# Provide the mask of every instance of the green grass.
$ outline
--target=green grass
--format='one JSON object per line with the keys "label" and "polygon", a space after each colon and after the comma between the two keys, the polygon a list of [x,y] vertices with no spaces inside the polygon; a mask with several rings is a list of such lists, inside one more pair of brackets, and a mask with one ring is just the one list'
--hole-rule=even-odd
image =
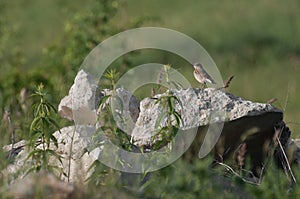
{"label": "green grass", "polygon": [[[145,13],[151,15],[160,16],[162,20],[162,26],[180,31],[191,36],[203,45],[215,61],[224,79],[233,74],[235,78],[232,83],[229,91],[237,95],[254,101],[265,102],[274,97],[279,98],[276,104],[280,109],[286,106],[285,113],[285,120],[296,122],[300,121],[300,116],[299,112],[300,108],[299,102],[300,96],[297,91],[300,85],[298,76],[300,63],[300,39],[298,35],[300,34],[300,14],[297,9],[300,3],[297,1],[290,1],[286,2],[278,1],[242,1],[238,2],[228,1],[189,1],[185,2],[181,1],[162,1],[130,1],[128,9],[130,13]],[[300,131],[300,126],[292,125],[292,131],[297,135]],[[190,68],[186,67],[182,70],[188,70],[191,72]],[[288,96],[288,104],[285,103]]]}

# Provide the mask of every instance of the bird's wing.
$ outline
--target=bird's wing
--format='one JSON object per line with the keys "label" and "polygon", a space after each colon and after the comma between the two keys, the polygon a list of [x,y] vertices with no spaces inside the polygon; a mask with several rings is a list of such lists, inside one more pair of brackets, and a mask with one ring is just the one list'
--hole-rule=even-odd
{"label": "bird's wing", "polygon": [[211,84],[216,84],[212,77],[204,70],[205,69],[200,67],[201,72],[203,76],[206,80],[206,82],[210,83]]}

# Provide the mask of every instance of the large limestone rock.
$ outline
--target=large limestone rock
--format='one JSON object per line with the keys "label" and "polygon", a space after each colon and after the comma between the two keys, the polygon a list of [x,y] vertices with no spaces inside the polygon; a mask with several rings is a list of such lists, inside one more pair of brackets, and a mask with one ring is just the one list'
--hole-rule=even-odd
{"label": "large limestone rock", "polygon": [[[269,104],[267,104],[252,102],[217,89],[212,88],[202,89],[196,89],[190,88],[183,90],[171,90],[172,95],[176,96],[181,103],[176,103],[175,106],[176,111],[181,115],[183,122],[180,127],[183,130],[185,130],[197,127],[203,127],[213,123],[223,122],[228,123],[244,117],[256,117],[268,113],[272,113],[277,120],[280,121],[282,117],[282,111]],[[136,145],[142,146],[153,145],[154,143],[152,138],[155,133],[155,125],[157,120],[161,113],[167,111],[162,107],[161,103],[156,103],[158,98],[168,95],[164,93],[151,98],[146,98],[140,102],[140,114],[132,133],[133,141],[134,139]],[[166,126],[166,116],[165,118],[160,126],[161,127]],[[174,119],[173,125],[175,125],[175,121]],[[266,123],[266,127],[270,124]]]}
{"label": "large limestone rock", "polygon": [[[196,128],[196,135],[192,144],[184,155],[187,160],[191,162],[199,157],[203,159],[211,149],[210,146],[214,146],[215,162],[224,162],[230,159],[232,165],[238,164],[241,166],[245,165],[244,161],[249,155],[251,162],[251,171],[256,177],[261,175],[265,159],[269,153],[269,149],[273,146],[273,138],[275,134],[275,126],[282,121],[283,115],[282,111],[269,104],[258,103],[249,101],[217,89],[210,88],[204,89],[195,89],[192,88],[184,90],[171,90],[171,94],[177,97],[180,103],[175,103],[175,110],[182,116],[182,122],[179,127],[188,136],[190,136],[190,129]],[[167,126],[167,115],[162,119],[159,125],[157,123],[158,119],[162,113],[167,111],[160,103],[156,103],[157,99],[169,94],[165,93],[151,98],[147,98],[141,101],[140,106],[140,114],[132,133],[132,139],[135,145],[148,149],[152,149],[156,144],[161,142],[162,138],[157,135],[156,127],[162,128]],[[239,151],[241,146],[244,146],[244,152]],[[243,157],[236,157],[243,152]],[[173,119],[172,125],[175,126],[175,120]],[[216,143],[211,144],[215,139]],[[202,147],[207,148],[201,151]],[[182,144],[186,146],[186,141]]]}

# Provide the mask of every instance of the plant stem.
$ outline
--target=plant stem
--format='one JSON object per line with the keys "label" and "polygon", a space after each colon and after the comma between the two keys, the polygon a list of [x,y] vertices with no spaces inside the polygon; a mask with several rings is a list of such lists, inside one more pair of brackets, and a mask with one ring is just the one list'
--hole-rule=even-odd
{"label": "plant stem", "polygon": [[70,172],[71,162],[72,156],[73,144],[75,132],[76,128],[75,127],[73,133],[71,137],[71,142],[69,154],[68,161],[68,175],[67,173],[68,179],[68,183],[70,180]]}
{"label": "plant stem", "polygon": [[5,113],[7,116],[8,121],[10,129],[11,129],[11,149],[9,155],[8,159],[9,157],[9,159],[13,157],[14,150],[15,136],[14,128],[12,122],[11,118],[11,114],[10,111],[6,110]]}

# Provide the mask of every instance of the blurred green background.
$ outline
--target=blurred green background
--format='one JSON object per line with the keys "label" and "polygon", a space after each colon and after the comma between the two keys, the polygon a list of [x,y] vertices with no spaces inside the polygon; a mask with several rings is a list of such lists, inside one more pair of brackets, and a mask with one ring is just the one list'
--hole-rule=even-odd
{"label": "blurred green background", "polygon": [[[277,98],[276,106],[285,110],[285,118],[294,133],[300,132],[299,122],[300,96],[298,92],[300,83],[299,77],[300,67],[300,2],[296,0],[289,0],[284,2],[279,0],[231,1],[202,1],[190,0],[186,1],[172,0],[161,1],[157,0],[131,0],[123,2],[113,1],[118,10],[114,14],[112,21],[116,27],[113,33],[133,27],[152,26],[159,26],[173,29],[189,35],[200,43],[207,51],[215,61],[224,79],[233,74],[235,78],[230,87],[229,91],[237,95],[253,101],[265,102],[272,98]],[[18,64],[12,64],[8,70],[16,70],[23,75],[37,69],[43,78],[36,77],[35,81],[51,78],[51,76],[63,76],[64,74],[49,73],[50,68],[60,68],[65,67],[64,63],[59,63],[61,58],[51,57],[51,53],[46,52],[49,47],[55,45],[60,48],[64,45],[73,45],[63,41],[68,36],[68,24],[77,25],[76,18],[90,13],[95,1],[89,0],[85,1],[73,0],[60,1],[56,0],[49,1],[25,0],[6,1],[2,0],[2,6],[1,15],[7,29],[12,29],[13,33],[5,43],[5,47],[2,51],[6,54],[12,54],[15,60],[18,55],[23,57]],[[56,96],[56,101],[67,93],[67,89],[72,83],[73,72],[66,80],[61,89],[53,88],[52,94]],[[1,71],[1,85],[12,77]],[[16,85],[17,89],[38,83],[25,81],[23,85]],[[191,74],[193,69],[183,66],[181,71],[185,74]],[[79,68],[82,59],[80,59],[71,67],[74,71]],[[97,42],[114,35],[107,32]],[[171,62],[164,57],[160,57],[161,64]],[[81,57],[86,56],[88,51],[82,51]],[[2,111],[7,104],[1,104]],[[5,61],[5,55],[0,59]],[[151,60],[145,59],[144,63]]]}
{"label": "blurred green background", "polygon": [[[84,1],[74,0],[16,0],[12,1],[0,0],[0,90],[1,138],[1,146],[10,142],[7,130],[7,124],[2,117],[6,108],[11,111],[13,121],[17,134],[17,139],[28,137],[28,127],[32,118],[30,107],[33,102],[30,96],[35,86],[42,82],[49,93],[49,99],[56,107],[61,99],[66,95],[83,60],[96,45],[105,39],[121,31],[136,27],[153,26],[169,28],[183,33],[193,38],[203,46],[214,60],[217,65],[224,80],[231,75],[235,76],[228,91],[238,96],[257,102],[266,102],[273,97],[279,99],[273,104],[284,111],[284,120],[292,130],[292,137],[298,137],[300,130],[300,93],[296,92],[300,89],[299,73],[300,69],[300,0],[290,0],[285,1],[277,0],[229,1],[179,0],[88,0]],[[165,52],[149,50],[145,50],[138,53],[131,53],[116,62],[122,72],[136,65],[151,62],[169,64],[178,69],[192,81],[193,86],[199,86],[192,76],[193,69],[186,62],[171,54]],[[272,181],[259,191],[255,190],[258,196],[263,196],[264,189],[279,190]],[[67,125],[66,121],[60,119],[60,126]],[[147,90],[141,95],[149,96],[151,91]],[[175,187],[167,191],[172,193]]]}
{"label": "blurred green background", "polygon": [[[134,27],[155,26],[170,28],[184,33],[198,41],[207,51],[215,61],[224,79],[231,75],[236,75],[228,91],[247,99],[260,102],[266,102],[273,97],[279,100],[274,104],[285,111],[285,120],[291,128],[295,136],[300,129],[298,122],[300,123],[299,105],[300,95],[297,91],[300,85],[299,79],[300,65],[300,2],[296,0],[289,0],[284,2],[279,0],[231,1],[208,1],[190,0],[186,1],[172,0],[146,0],[112,1],[116,9],[106,27],[111,27],[113,23],[114,28],[101,29],[90,31],[88,21],[84,26],[84,16],[89,15],[96,5],[94,0],[81,1],[77,0],[67,0],[63,1],[55,0],[48,1],[28,0],[5,1],[1,0],[1,13],[3,28],[11,30],[6,41],[2,43],[3,52],[8,55],[1,56],[3,60],[10,59],[11,64],[0,73],[3,99],[6,91],[3,85],[7,78],[11,78],[6,71],[15,71],[15,75],[35,74],[31,82],[26,79],[22,82],[13,82],[17,92],[23,87],[29,88],[39,80],[48,82],[54,76],[65,78],[64,85],[56,85],[49,88],[53,95],[55,104],[66,94],[79,67],[82,60],[93,46],[88,46],[82,38],[87,37],[95,37],[95,42],[100,42],[119,31]],[[157,61],[161,63],[170,63],[192,79],[193,85],[198,86],[192,76],[192,69],[184,63],[174,63],[168,54],[164,56],[143,52],[130,61],[131,65]],[[66,53],[72,51],[69,59],[61,57],[61,53]],[[2,99],[1,110],[3,110],[9,103]],[[81,37],[82,47],[80,42],[72,42],[67,40],[76,40]],[[71,60],[72,56],[77,57],[77,61]],[[65,72],[69,74],[67,79]],[[64,51],[59,50],[64,47]]]}

